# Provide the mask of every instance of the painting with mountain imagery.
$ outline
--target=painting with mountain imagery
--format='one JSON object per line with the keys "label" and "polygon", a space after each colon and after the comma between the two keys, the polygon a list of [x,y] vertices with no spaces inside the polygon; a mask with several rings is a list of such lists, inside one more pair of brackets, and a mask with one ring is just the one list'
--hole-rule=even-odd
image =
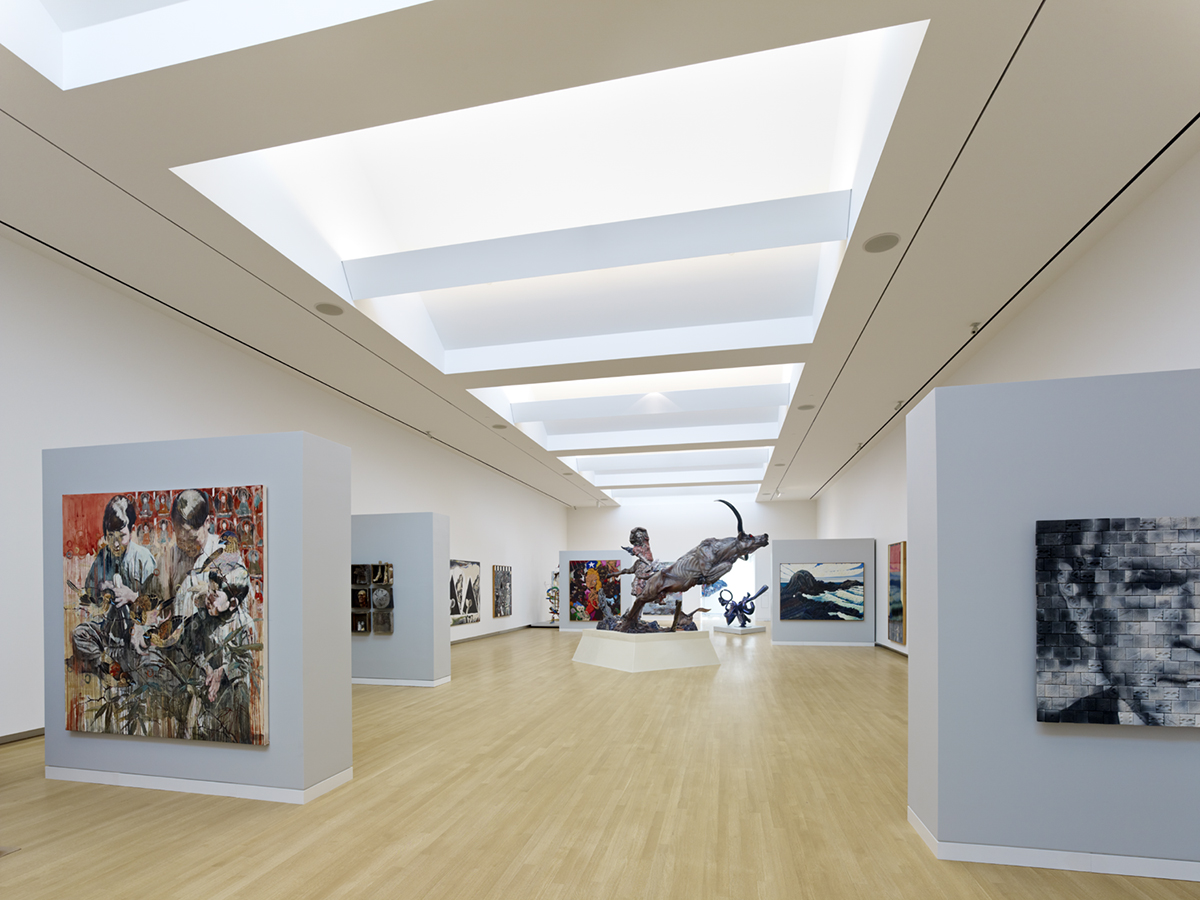
{"label": "painting with mountain imagery", "polygon": [[450,590],[451,622],[452,626],[479,622],[480,563],[475,561],[450,560]]}
{"label": "painting with mountain imagery", "polygon": [[779,568],[780,586],[780,618],[795,620],[839,621],[862,621],[865,613],[864,574],[865,566],[864,562],[823,562],[817,563],[782,564]]}

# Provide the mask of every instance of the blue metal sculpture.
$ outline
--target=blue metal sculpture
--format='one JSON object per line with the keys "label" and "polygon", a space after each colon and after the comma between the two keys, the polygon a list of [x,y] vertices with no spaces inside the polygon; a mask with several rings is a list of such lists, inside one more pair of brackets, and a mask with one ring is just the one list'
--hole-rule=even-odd
{"label": "blue metal sculpture", "polygon": [[765,584],[752,597],[749,593],[741,601],[735,601],[731,592],[727,589],[723,589],[720,594],[719,600],[724,609],[724,613],[727,624],[732,625],[736,618],[740,627],[747,627],[749,623],[749,618],[755,611],[754,600],[768,590]]}

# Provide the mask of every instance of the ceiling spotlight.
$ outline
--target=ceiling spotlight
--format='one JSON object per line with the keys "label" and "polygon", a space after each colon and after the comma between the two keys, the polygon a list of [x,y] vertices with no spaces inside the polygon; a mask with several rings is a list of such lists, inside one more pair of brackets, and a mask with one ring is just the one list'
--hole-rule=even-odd
{"label": "ceiling spotlight", "polygon": [[804,404],[797,407],[797,410],[804,411],[811,410],[815,408],[814,404]]}
{"label": "ceiling spotlight", "polygon": [[880,233],[866,240],[862,245],[864,250],[869,253],[881,253],[889,250],[897,246],[900,241],[899,235],[892,233]]}
{"label": "ceiling spotlight", "polygon": [[491,426],[494,430],[505,430],[508,426],[503,423],[498,423]]}
{"label": "ceiling spotlight", "polygon": [[786,464],[780,463],[774,464],[776,468],[777,467],[782,467]]}
{"label": "ceiling spotlight", "polygon": [[567,472],[566,472],[561,473],[565,476],[569,476],[573,474],[574,473],[569,471]]}
{"label": "ceiling spotlight", "polygon": [[342,315],[344,311],[340,306],[329,303],[320,303],[315,306],[315,310],[320,313],[327,316],[338,316]]}

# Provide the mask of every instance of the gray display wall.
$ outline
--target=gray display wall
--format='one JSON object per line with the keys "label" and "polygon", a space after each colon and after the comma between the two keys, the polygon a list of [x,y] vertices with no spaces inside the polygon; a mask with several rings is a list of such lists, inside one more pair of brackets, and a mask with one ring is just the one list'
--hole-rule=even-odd
{"label": "gray display wall", "polygon": [[[871,539],[830,539],[826,540],[774,540],[766,550],[759,550],[759,554],[769,553],[771,561],[771,639],[773,644],[874,646],[875,629],[875,541]],[[864,565],[863,581],[864,617],[861,621],[825,621],[781,619],[781,599],[780,566],[788,564],[817,563],[823,562],[849,563],[861,561]]]}
{"label": "gray display wall", "polygon": [[[449,600],[446,587],[449,581],[449,518],[443,514],[423,513],[356,515],[351,520],[352,563],[392,562],[394,569],[394,634],[351,635],[352,674],[354,682],[423,686],[435,686],[449,681],[451,676]],[[350,586],[348,571],[344,593],[348,609]]]}
{"label": "gray display wall", "polygon": [[[1193,470],[1200,439],[1200,371],[1162,373],[937,389],[908,415],[909,779],[910,820],[941,857],[1200,879],[1195,811],[1200,805],[1200,781],[1193,777],[1200,750],[1200,729],[1036,722],[1035,524],[1038,520],[1104,517],[1200,517],[1200,481]],[[1193,584],[1180,597],[1185,607],[1196,604]]]}
{"label": "gray display wall", "polygon": [[[632,556],[619,548],[595,551],[560,551],[559,558],[560,573],[559,578],[559,631],[572,631],[595,629],[596,621],[569,621],[570,561],[619,560],[623,569],[632,564]],[[632,601],[629,593],[633,575],[621,576],[621,612],[625,612]]]}
{"label": "gray display wall", "polygon": [[[43,450],[43,556],[45,669],[46,777],[301,802],[350,779],[352,772],[349,611],[345,583],[350,562],[350,449],[303,432],[265,435]],[[267,686],[269,745],[259,746],[65,731],[62,495],[203,487],[224,484],[266,486]]]}

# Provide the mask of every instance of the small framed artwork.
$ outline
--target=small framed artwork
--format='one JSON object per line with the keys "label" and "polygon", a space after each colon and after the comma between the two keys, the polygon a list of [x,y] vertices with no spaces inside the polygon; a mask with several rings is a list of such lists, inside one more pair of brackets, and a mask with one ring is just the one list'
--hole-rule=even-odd
{"label": "small framed artwork", "polygon": [[371,613],[368,611],[360,612],[352,611],[351,616],[351,628],[352,634],[358,634],[363,635],[371,633]]}
{"label": "small framed artwork", "polygon": [[351,583],[355,585],[364,585],[370,583],[370,566],[363,564],[356,564],[351,566]]}
{"label": "small framed artwork", "polygon": [[906,604],[906,541],[888,544],[888,639],[899,644],[906,644],[906,624],[905,620]]}
{"label": "small framed artwork", "polygon": [[391,587],[375,586],[371,591],[371,606],[376,610],[389,610],[393,608],[393,593]]}
{"label": "small framed artwork", "polygon": [[511,567],[507,566],[493,565],[493,572],[494,618],[510,616],[512,612]]}
{"label": "small framed artwork", "polygon": [[393,567],[391,563],[380,563],[370,565],[371,583],[378,585],[391,585],[393,582]]}
{"label": "small framed artwork", "polygon": [[372,612],[373,627],[374,633],[381,635],[391,635],[393,631],[394,613],[392,609],[377,609]]}
{"label": "small framed artwork", "polygon": [[369,588],[365,587],[354,587],[351,592],[352,608],[359,609],[369,609],[371,604],[369,594]]}

